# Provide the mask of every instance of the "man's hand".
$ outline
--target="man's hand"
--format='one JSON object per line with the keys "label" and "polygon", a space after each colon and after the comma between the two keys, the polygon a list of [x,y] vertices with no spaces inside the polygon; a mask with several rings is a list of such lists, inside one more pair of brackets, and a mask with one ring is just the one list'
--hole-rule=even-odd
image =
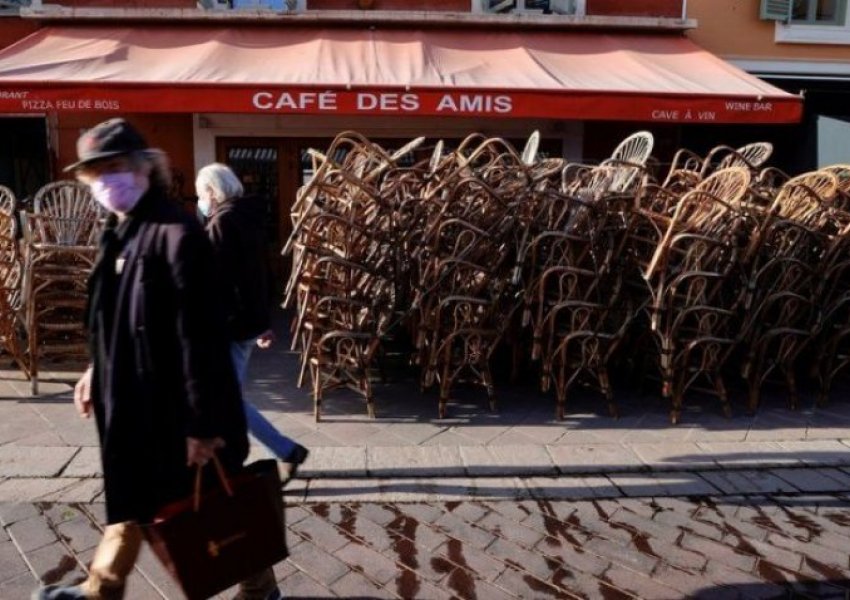
{"label": "man's hand", "polygon": [[257,337],[256,344],[260,349],[266,349],[270,348],[274,341],[276,341],[276,337],[273,331],[269,329]]}
{"label": "man's hand", "polygon": [[74,390],[74,404],[82,418],[90,418],[92,409],[91,392],[91,384],[93,373],[93,366],[90,365],[83,374],[76,384]]}
{"label": "man's hand", "polygon": [[187,465],[190,466],[194,465],[203,466],[214,456],[216,449],[224,447],[226,442],[221,438],[208,438],[204,439],[187,437]]}

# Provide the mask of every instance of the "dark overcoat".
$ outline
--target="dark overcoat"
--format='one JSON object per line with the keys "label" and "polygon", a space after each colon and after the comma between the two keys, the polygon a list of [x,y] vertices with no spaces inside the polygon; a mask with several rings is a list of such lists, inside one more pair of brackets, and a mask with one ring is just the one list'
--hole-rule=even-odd
{"label": "dark overcoat", "polygon": [[220,295],[227,320],[230,339],[234,341],[242,341],[255,338],[270,329],[272,308],[269,290],[269,272],[268,249],[265,233],[267,217],[267,204],[262,196],[246,196],[227,200],[218,205],[207,224],[206,229],[213,246],[213,251],[216,262],[216,278],[221,287]]}
{"label": "dark overcoat", "polygon": [[94,370],[92,397],[101,443],[107,522],[149,521],[161,506],[190,492],[193,472],[187,467],[186,436],[201,438],[222,437],[227,445],[218,453],[228,468],[235,468],[246,459],[248,448],[244,411],[231,360],[223,316],[215,291],[211,247],[201,225],[157,188],[150,189],[127,220],[116,227],[107,227],[101,241],[99,256],[89,282],[89,327]]}

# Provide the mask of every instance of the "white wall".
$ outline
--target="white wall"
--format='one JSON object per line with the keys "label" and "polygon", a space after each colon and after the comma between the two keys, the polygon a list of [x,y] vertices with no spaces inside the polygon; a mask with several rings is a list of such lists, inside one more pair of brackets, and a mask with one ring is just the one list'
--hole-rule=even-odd
{"label": "white wall", "polygon": [[850,122],[820,115],[817,120],[817,163],[819,168],[836,164],[850,164]]}

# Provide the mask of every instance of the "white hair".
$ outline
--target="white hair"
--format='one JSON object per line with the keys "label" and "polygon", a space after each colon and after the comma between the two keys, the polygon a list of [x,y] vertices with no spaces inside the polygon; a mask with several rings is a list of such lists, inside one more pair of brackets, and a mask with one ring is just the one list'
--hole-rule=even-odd
{"label": "white hair", "polygon": [[212,199],[216,202],[221,202],[228,199],[241,197],[244,192],[243,186],[236,175],[231,168],[224,164],[220,163],[212,163],[199,170],[196,178],[195,187],[198,192],[208,187],[212,190]]}

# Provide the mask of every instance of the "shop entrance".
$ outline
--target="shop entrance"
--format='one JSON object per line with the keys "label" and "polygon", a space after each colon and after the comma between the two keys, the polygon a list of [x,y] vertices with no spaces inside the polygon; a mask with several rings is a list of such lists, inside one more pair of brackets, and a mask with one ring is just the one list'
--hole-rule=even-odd
{"label": "shop entrance", "polygon": [[276,293],[281,292],[290,270],[289,258],[280,256],[280,251],[292,231],[292,224],[289,216],[298,188],[308,180],[312,173],[307,149],[313,147],[321,149],[329,144],[330,139],[312,138],[264,138],[244,137],[236,138],[222,137],[216,139],[216,156],[218,161],[228,164],[240,178],[247,194],[258,194],[268,199],[267,229],[266,234],[269,244],[269,259],[273,272]]}

